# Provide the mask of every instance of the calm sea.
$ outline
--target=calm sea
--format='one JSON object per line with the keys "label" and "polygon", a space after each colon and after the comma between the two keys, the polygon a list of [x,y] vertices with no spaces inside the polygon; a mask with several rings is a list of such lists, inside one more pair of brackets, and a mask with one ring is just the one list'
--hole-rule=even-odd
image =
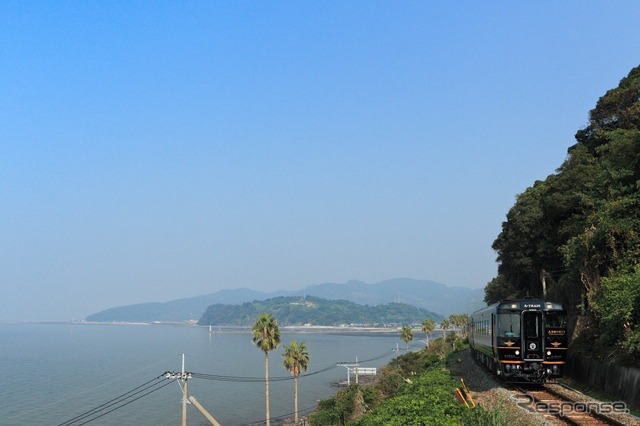
{"label": "calm sea", "polygon": [[[207,328],[157,325],[31,324],[0,324],[0,426],[83,424],[95,417],[89,425],[181,425],[181,388],[175,380],[157,379],[165,371],[181,371],[181,354],[185,353],[185,370],[207,376],[188,380],[188,394],[195,397],[223,426],[255,424],[264,419],[264,353],[256,348],[248,331],[214,331],[211,335]],[[312,411],[319,400],[332,396],[337,390],[334,384],[347,378],[347,370],[335,363],[360,361],[360,367],[381,367],[396,355],[393,350],[398,343],[404,347],[397,334],[374,334],[282,333],[282,344],[287,344],[293,339],[304,342],[310,353],[309,375],[299,378],[299,412]],[[293,381],[282,365],[282,345],[269,355],[271,416],[287,416],[293,413]],[[188,425],[209,425],[193,406],[188,406]],[[64,423],[97,408],[110,404],[103,410],[69,423]],[[412,348],[422,347],[425,343],[413,341]],[[116,399],[123,395],[128,399]]]}

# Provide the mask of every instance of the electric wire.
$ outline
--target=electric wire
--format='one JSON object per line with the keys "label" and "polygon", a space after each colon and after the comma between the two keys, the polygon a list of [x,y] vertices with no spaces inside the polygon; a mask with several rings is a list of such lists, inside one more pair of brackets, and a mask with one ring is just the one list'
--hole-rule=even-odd
{"label": "electric wire", "polygon": [[[282,415],[270,417],[270,421],[282,421],[295,415],[295,412],[290,412]],[[316,410],[316,406],[310,406],[305,408],[298,410],[298,414],[304,416],[309,414]],[[245,423],[239,426],[253,426],[262,425],[266,423],[266,419],[263,419],[255,421],[249,423]]]}
{"label": "electric wire", "polygon": [[[156,387],[161,383],[164,385],[163,381],[157,381],[164,377],[161,375],[142,384],[94,408],[76,416],[58,425],[59,426],[67,426],[82,420],[88,417],[103,411],[112,406],[121,403],[134,396],[151,388]],[[158,389],[162,387],[161,385]]]}
{"label": "electric wire", "polygon": [[[195,372],[191,373],[193,378],[208,380],[231,382],[237,382],[258,383],[267,381],[264,377],[233,376],[220,375]],[[335,363],[319,370],[309,373],[299,375],[298,378],[302,378],[315,375],[320,374],[338,367],[339,366]],[[360,361],[358,362],[369,362],[381,359],[386,357],[393,353],[393,350],[389,350],[372,358]],[[275,377],[270,377],[268,381],[272,382],[285,381],[294,379],[294,376],[277,376]]]}
{"label": "electric wire", "polygon": [[366,359],[359,362],[369,362],[381,359],[390,355],[394,352],[395,352],[395,349],[391,349],[381,354],[369,359]]}
{"label": "electric wire", "polygon": [[81,426],[89,423],[114,411],[132,403],[142,398],[163,388],[171,384],[171,382],[169,381],[154,389],[153,389],[146,393],[119,406],[114,408],[87,421],[83,423],[79,423],[78,426]]}
{"label": "electric wire", "polygon": [[[165,384],[158,380],[166,377],[164,372],[163,374],[140,385],[92,409],[78,415],[58,425],[59,426],[84,425],[104,416],[136,401],[172,383],[168,380]],[[266,378],[260,377],[238,376],[230,376],[199,373],[191,373],[191,377],[200,379],[233,382],[265,382]],[[316,371],[298,376],[298,378],[302,378],[323,373],[338,367],[338,363],[335,363]],[[374,357],[359,362],[371,362],[388,356],[395,351],[392,349]],[[279,376],[268,379],[273,382],[289,380],[293,380],[294,376]],[[284,415],[272,418],[275,420],[285,418],[295,414],[290,413]],[[247,424],[259,424],[260,422]]]}
{"label": "electric wire", "polygon": [[4,419],[0,419],[0,423],[2,423],[39,411],[51,406],[90,392],[126,378],[130,377],[143,371],[161,364],[165,363],[172,358],[167,358],[132,372],[92,387],[80,391],[68,396],[29,410],[23,411],[13,416]]}
{"label": "electric wire", "polygon": [[[191,374],[193,378],[218,381],[235,382],[258,383],[265,382],[265,377],[230,376],[219,375],[200,373],[194,373]],[[337,367],[338,366],[334,364],[317,371],[310,373],[299,375],[298,378],[301,378],[326,372]],[[294,376],[277,376],[275,377],[270,377],[268,381],[272,382],[285,381],[294,379]]]}
{"label": "electric wire", "polygon": [[142,384],[102,404],[76,416],[58,425],[59,426],[66,426],[85,419],[86,418],[124,401],[159,384],[164,382],[157,381],[163,376],[159,376]]}

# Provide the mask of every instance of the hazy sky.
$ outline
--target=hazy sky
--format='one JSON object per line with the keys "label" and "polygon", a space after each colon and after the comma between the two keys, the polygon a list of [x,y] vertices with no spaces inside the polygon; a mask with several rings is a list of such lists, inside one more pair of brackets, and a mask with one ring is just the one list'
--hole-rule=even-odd
{"label": "hazy sky", "polygon": [[452,286],[482,287],[496,275],[495,254],[490,247],[518,193],[557,169],[597,100],[640,62],[640,2],[497,2],[457,1],[377,2],[373,1],[266,2],[154,1],[100,1],[0,2],[0,321],[77,319],[113,306],[194,296],[236,286],[268,291],[355,279],[372,282],[398,277],[434,280]]}

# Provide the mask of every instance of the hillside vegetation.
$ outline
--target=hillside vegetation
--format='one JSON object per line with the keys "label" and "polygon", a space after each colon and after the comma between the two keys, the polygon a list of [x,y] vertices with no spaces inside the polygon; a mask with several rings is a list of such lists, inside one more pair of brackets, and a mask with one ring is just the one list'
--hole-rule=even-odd
{"label": "hillside vegetation", "polygon": [[455,388],[462,386],[459,377],[453,376],[446,366],[451,357],[455,357],[468,348],[467,342],[452,332],[446,339],[440,338],[432,342],[429,347],[396,357],[386,366],[378,371],[375,382],[369,385],[353,384],[337,393],[334,397],[320,401],[315,412],[309,416],[310,426],[318,426],[443,425],[459,426],[464,425],[492,425],[499,426],[515,423],[499,410],[488,411],[479,405],[472,409],[468,409],[455,398]]}
{"label": "hillside vegetation", "polygon": [[576,143],[568,149],[568,155],[555,174],[535,183],[518,196],[515,204],[510,210],[493,247],[498,253],[498,275],[485,287],[485,301],[489,303],[505,298],[529,295],[541,298],[543,277],[548,289],[547,297],[558,300],[565,304],[574,322],[581,318],[576,344],[581,344],[583,338],[588,338],[590,351],[604,357],[613,357],[631,364],[640,365],[640,67],[636,67],[620,82],[618,87],[607,92],[590,112],[588,125],[575,134]]}
{"label": "hillside vegetation", "polygon": [[310,324],[314,325],[337,326],[345,324],[354,324],[372,326],[383,326],[389,324],[404,324],[419,323],[429,317],[438,322],[443,316],[427,310],[404,304],[392,303],[376,306],[360,305],[344,300],[329,300],[316,297],[278,297],[265,300],[249,302],[237,305],[216,304],[209,306],[198,322],[201,325],[232,326],[249,326],[255,322],[255,317],[261,313],[268,313],[278,318],[278,322],[280,326]]}

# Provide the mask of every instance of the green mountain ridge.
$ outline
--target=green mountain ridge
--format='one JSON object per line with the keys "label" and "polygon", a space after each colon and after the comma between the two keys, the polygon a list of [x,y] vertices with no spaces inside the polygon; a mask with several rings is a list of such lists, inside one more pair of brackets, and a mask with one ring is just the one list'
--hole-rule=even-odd
{"label": "green mountain ridge", "polygon": [[306,325],[337,326],[344,325],[381,326],[403,324],[416,324],[429,317],[439,322],[443,317],[433,312],[413,306],[397,303],[391,303],[375,306],[361,305],[345,300],[330,300],[311,296],[306,298],[294,297],[280,297],[259,301],[247,302],[240,305],[234,305],[216,304],[209,306],[198,322],[199,325],[229,326],[252,326],[260,313],[270,313],[276,318],[280,326]]}
{"label": "green mountain ridge", "polygon": [[485,292],[482,288],[450,287],[434,281],[405,278],[396,278],[372,284],[354,280],[343,283],[328,283],[313,285],[291,291],[262,292],[245,288],[221,290],[210,294],[164,302],[144,303],[110,308],[90,315],[85,320],[93,322],[182,322],[199,319],[210,305],[219,304],[239,305],[243,303],[283,296],[297,297],[314,296],[330,300],[346,300],[361,305],[379,305],[393,302],[407,304],[446,316],[455,313],[470,313],[485,305],[482,300]]}

